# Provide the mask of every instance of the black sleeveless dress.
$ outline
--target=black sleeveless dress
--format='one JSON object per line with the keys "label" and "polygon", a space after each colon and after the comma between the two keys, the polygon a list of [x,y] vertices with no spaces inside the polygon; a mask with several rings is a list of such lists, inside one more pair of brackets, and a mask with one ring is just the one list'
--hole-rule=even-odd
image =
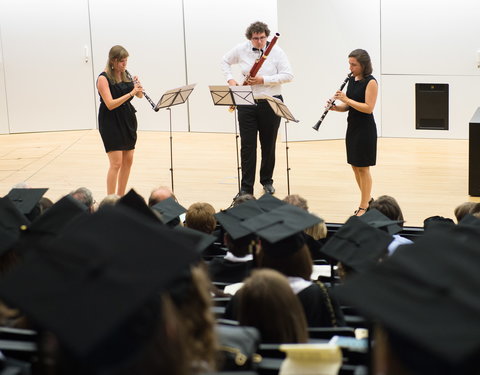
{"label": "black sleeveless dress", "polygon": [[[100,133],[106,152],[123,150],[131,150],[135,148],[137,137],[137,121],[135,113],[136,111],[131,102],[131,98],[120,106],[112,110],[108,109],[100,95],[100,104],[98,120]],[[132,82],[128,82],[112,83],[108,78],[105,72],[101,72],[100,76],[106,76],[113,99],[118,98],[132,91],[134,86]]]}
{"label": "black sleeveless dress", "polygon": [[[376,164],[377,144],[377,130],[373,114],[365,114],[350,107],[347,119],[348,125],[346,135],[346,140],[347,162],[354,166],[361,167],[372,166]],[[365,102],[365,95],[367,84],[372,80],[376,79],[370,75],[359,81],[355,81],[355,77],[350,78],[346,94],[351,99],[363,103]]]}

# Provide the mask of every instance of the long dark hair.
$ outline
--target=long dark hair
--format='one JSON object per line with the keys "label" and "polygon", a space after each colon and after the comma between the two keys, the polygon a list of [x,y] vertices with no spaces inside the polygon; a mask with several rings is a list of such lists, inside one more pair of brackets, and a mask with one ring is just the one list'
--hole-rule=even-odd
{"label": "long dark hair", "polygon": [[260,331],[263,343],[304,343],[308,341],[307,325],[305,315],[300,301],[293,292],[285,276],[274,270],[268,269],[261,269],[253,271],[252,276],[246,279],[243,287],[237,292],[239,304],[239,313],[238,317],[241,325],[254,326]]}

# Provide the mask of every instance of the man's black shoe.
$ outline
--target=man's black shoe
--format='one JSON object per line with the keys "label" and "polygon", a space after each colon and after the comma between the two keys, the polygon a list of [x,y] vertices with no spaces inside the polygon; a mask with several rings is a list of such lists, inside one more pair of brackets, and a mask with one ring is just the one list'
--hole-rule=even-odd
{"label": "man's black shoe", "polygon": [[270,194],[273,195],[275,193],[275,189],[272,184],[266,184],[262,186],[264,187],[263,188],[266,194]]}

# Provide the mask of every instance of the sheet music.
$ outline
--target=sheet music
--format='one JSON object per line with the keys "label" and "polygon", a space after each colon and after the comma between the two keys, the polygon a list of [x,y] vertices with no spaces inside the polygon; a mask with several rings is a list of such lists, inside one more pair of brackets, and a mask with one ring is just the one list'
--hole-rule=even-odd
{"label": "sheet music", "polygon": [[299,120],[295,119],[295,118],[288,108],[280,99],[268,96],[264,97],[266,98],[275,114],[278,116],[294,122],[299,122]]}

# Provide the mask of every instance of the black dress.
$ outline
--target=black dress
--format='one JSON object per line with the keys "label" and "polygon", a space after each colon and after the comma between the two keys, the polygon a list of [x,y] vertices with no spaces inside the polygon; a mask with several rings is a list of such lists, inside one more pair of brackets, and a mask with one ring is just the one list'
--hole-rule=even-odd
{"label": "black dress", "polygon": [[[354,166],[361,167],[372,166],[376,164],[377,142],[377,130],[373,114],[367,114],[350,107],[347,120],[348,124],[346,135],[346,140],[347,162]],[[370,75],[359,81],[355,81],[355,77],[351,77],[348,84],[346,95],[351,99],[365,104],[365,94],[368,83],[376,78]]]}
{"label": "black dress", "polygon": [[[135,114],[136,110],[130,102],[132,98],[113,110],[109,110],[100,95],[100,104],[98,121],[99,123],[99,129],[106,152],[124,150],[131,150],[135,148],[137,137],[137,120]],[[128,82],[112,83],[108,78],[104,71],[99,75],[107,78],[113,99],[119,98],[132,91],[134,86],[132,82]]]}

